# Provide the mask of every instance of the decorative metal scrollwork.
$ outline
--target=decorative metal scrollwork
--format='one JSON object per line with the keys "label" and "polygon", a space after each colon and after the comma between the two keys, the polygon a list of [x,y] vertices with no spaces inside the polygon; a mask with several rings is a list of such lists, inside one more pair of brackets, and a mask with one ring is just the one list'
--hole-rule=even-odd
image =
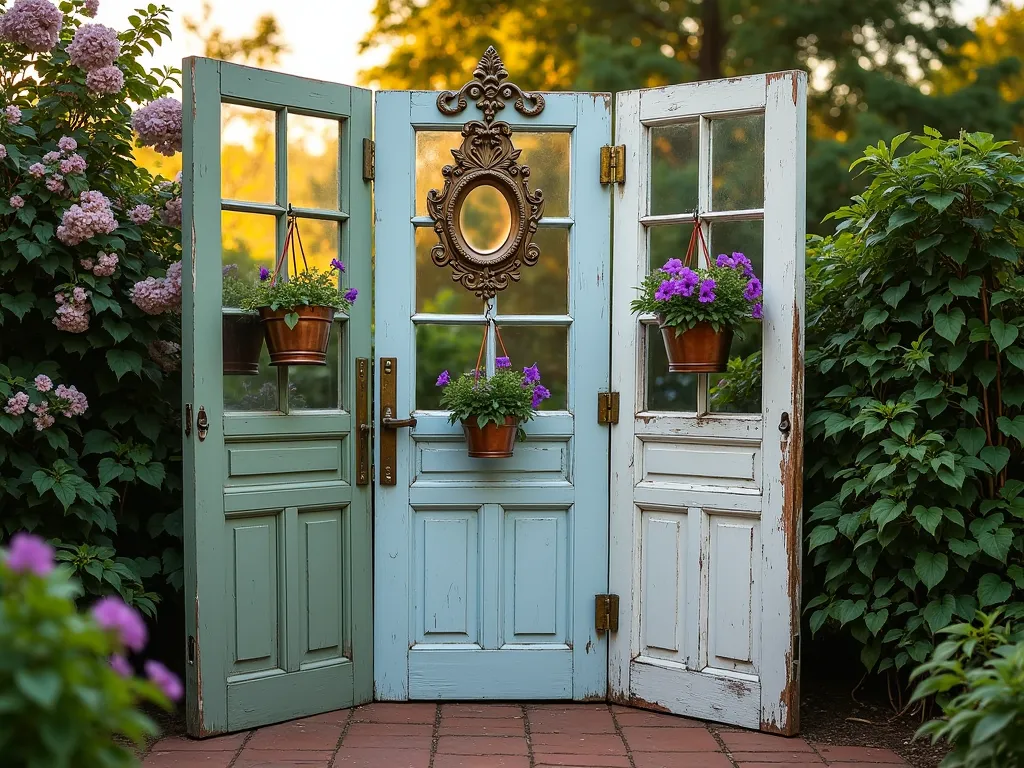
{"label": "decorative metal scrollwork", "polygon": [[[459,90],[442,92],[437,99],[438,110],[447,116],[457,115],[467,108],[470,98],[483,113],[484,121],[472,120],[463,125],[461,147],[451,151],[456,164],[443,166],[444,187],[440,192],[434,188],[427,194],[427,208],[439,240],[430,253],[433,263],[441,268],[450,265],[453,271],[452,279],[482,298],[490,298],[519,279],[521,266],[535,266],[540,256],[539,246],[532,241],[543,211],[543,192],[538,189],[531,192],[528,185],[530,168],[517,162],[521,152],[512,143],[512,128],[508,123],[495,120],[497,114],[514,98],[514,109],[526,116],[536,116],[544,109],[543,95],[523,91],[515,84],[506,82],[508,74],[495,48],[489,47],[474,71],[474,79]],[[491,188],[507,207],[510,224],[502,242],[492,249],[470,241],[463,229],[463,210],[471,193],[481,188]]]}

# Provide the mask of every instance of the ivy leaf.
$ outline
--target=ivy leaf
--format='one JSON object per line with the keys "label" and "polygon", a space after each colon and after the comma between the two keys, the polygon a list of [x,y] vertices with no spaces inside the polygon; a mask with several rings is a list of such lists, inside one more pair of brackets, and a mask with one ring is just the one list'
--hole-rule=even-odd
{"label": "ivy leaf", "polygon": [[1012,420],[1005,416],[1000,416],[997,420],[997,424],[1001,432],[1005,435],[1016,439],[1024,445],[1024,416],[1017,416]]}
{"label": "ivy leaf", "polygon": [[976,456],[986,444],[986,434],[983,428],[978,427],[970,429],[961,428],[956,431],[956,439],[967,455]]}
{"label": "ivy leaf", "polygon": [[1009,449],[1004,446],[988,446],[980,451],[980,457],[994,472],[998,473],[1005,467],[1009,460],[1011,453]]}
{"label": "ivy leaf", "polygon": [[886,609],[882,609],[865,615],[864,620],[867,627],[872,635],[877,635],[880,630],[884,627],[890,612]]}
{"label": "ivy leaf", "polygon": [[1004,353],[1007,358],[1013,365],[1019,369],[1024,370],[1024,349],[1016,348],[1007,348]]}
{"label": "ivy leaf", "polygon": [[884,322],[888,319],[889,315],[888,311],[877,307],[874,307],[865,312],[862,324],[865,330],[870,330]]}
{"label": "ivy leaf", "polygon": [[943,512],[941,508],[933,506],[928,508],[919,505],[914,508],[912,513],[915,518],[930,534],[934,535],[937,528],[943,517]]}
{"label": "ivy leaf", "polygon": [[965,316],[963,311],[957,307],[947,313],[939,313],[934,316],[934,325],[935,329],[938,334],[952,343],[955,343],[965,323]]}
{"label": "ivy leaf", "polygon": [[22,292],[17,295],[5,294],[0,294],[0,306],[13,314],[20,320],[31,310],[35,303],[35,296],[30,292]]}
{"label": "ivy leaf", "polygon": [[904,281],[901,285],[889,288],[883,292],[882,297],[883,301],[892,307],[895,308],[908,292],[910,285],[910,281]]}
{"label": "ivy leaf", "polygon": [[872,506],[870,514],[870,519],[877,524],[880,531],[888,524],[899,517],[902,513],[906,511],[906,502],[897,502],[890,498],[882,498],[875,502]]}
{"label": "ivy leaf", "polygon": [[97,314],[104,311],[109,311],[118,316],[122,316],[122,308],[118,301],[105,297],[98,292],[94,292],[90,300]]}
{"label": "ivy leaf", "polygon": [[978,542],[982,551],[1004,564],[1013,540],[1013,534],[1009,528],[1001,527],[993,531],[988,531],[981,533],[978,537]]}
{"label": "ivy leaf", "polygon": [[1012,592],[1012,585],[1004,581],[996,573],[988,573],[983,575],[979,581],[977,592],[980,608],[984,608],[990,605],[1005,603],[1009,598]]}
{"label": "ivy leaf", "polygon": [[74,501],[77,496],[76,488],[72,480],[68,476],[64,476],[55,482],[51,490],[61,503],[66,511]]}
{"label": "ivy leaf", "polygon": [[135,467],[136,474],[140,480],[158,489],[163,482],[165,477],[165,469],[162,463],[156,462],[151,462],[144,465],[139,465]]}
{"label": "ivy leaf", "polygon": [[954,612],[956,608],[956,604],[953,595],[947,594],[940,600],[932,600],[925,608],[923,612],[923,616],[933,634],[946,627],[950,624]]}
{"label": "ivy leaf", "polygon": [[299,314],[294,312],[290,312],[285,315],[284,319],[286,324],[288,328],[293,330],[296,326],[299,320]]}
{"label": "ivy leaf", "polygon": [[117,442],[110,433],[102,430],[94,429],[85,434],[83,442],[84,448],[82,452],[82,456],[99,453],[111,453],[117,451]]}
{"label": "ivy leaf", "polygon": [[809,539],[809,544],[808,551],[812,550],[819,546],[829,543],[835,540],[837,536],[837,530],[833,527],[825,525],[819,525],[812,530]]}
{"label": "ivy leaf", "polygon": [[948,558],[944,553],[936,552],[920,551],[915,558],[914,572],[925,586],[929,590],[942,581],[948,570]]}
{"label": "ivy leaf", "polygon": [[987,253],[995,257],[1015,264],[1018,258],[1017,250],[1011,243],[1004,240],[991,240],[987,242],[985,249]]}
{"label": "ivy leaf", "polygon": [[130,350],[115,349],[111,349],[106,352],[106,359],[109,367],[115,374],[119,381],[126,373],[131,372],[139,373],[142,369],[142,358],[138,353]]}
{"label": "ivy leaf", "polygon": [[125,468],[113,458],[107,457],[100,460],[98,467],[98,474],[101,485],[109,485],[110,482],[120,477]]}
{"label": "ivy leaf", "polygon": [[990,329],[993,337],[1000,351],[1004,350],[1012,344],[1018,338],[1019,330],[1016,325],[1008,324],[997,318],[993,318],[990,323]]}
{"label": "ivy leaf", "polygon": [[954,295],[964,297],[977,297],[980,292],[982,281],[980,277],[976,275],[971,275],[964,279],[951,278],[949,281],[949,289]]}
{"label": "ivy leaf", "polygon": [[129,323],[119,320],[108,314],[104,316],[102,324],[104,329],[110,334],[115,343],[119,343],[132,334],[132,327]]}

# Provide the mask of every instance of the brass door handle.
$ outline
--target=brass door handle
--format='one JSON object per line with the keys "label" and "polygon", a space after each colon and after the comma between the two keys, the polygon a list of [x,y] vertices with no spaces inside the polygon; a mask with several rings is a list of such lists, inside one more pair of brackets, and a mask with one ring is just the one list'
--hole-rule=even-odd
{"label": "brass door handle", "polygon": [[381,426],[385,429],[396,429],[406,427],[415,427],[417,424],[417,419],[414,417],[403,419],[395,419],[384,415],[381,419]]}

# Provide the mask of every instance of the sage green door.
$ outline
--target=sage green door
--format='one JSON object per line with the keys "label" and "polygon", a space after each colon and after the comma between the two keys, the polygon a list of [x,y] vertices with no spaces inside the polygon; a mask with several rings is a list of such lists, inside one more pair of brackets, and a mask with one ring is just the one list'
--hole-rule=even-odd
{"label": "sage green door", "polygon": [[[370,377],[360,360],[370,358],[371,190],[362,175],[362,145],[371,133],[371,99],[368,91],[198,58],[184,61],[183,280],[184,468],[187,634],[187,710],[189,734],[205,736],[352,706],[372,698],[371,534],[369,460],[360,467],[360,448],[368,446],[369,434],[357,425],[358,387]],[[224,375],[224,360],[235,345],[222,330],[239,312],[221,288],[235,278],[252,281],[261,266],[271,269],[284,244],[289,210],[296,214],[309,265],[327,269],[335,257],[347,264],[341,286],[359,288],[360,296],[349,315],[335,317],[327,366],[271,367],[264,345],[257,375]]]}

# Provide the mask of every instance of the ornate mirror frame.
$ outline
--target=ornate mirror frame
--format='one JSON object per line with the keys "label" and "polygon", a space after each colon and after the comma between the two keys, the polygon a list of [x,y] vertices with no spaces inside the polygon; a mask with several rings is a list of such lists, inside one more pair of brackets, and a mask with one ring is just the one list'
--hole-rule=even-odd
{"label": "ornate mirror frame", "polygon": [[[517,163],[521,150],[513,147],[511,125],[494,119],[507,100],[515,99],[514,108],[522,115],[531,117],[541,114],[545,104],[542,94],[525,92],[515,84],[505,82],[509,76],[496,50],[489,46],[473,73],[474,78],[457,92],[444,91],[437,98],[438,111],[447,116],[460,115],[468,106],[467,96],[483,113],[484,121],[472,120],[463,125],[461,148],[451,150],[456,164],[443,166],[444,187],[441,191],[432,188],[427,196],[427,210],[440,241],[431,250],[432,262],[439,267],[452,266],[452,279],[486,300],[519,279],[521,266],[535,266],[540,256],[540,247],[533,241],[543,209],[543,192],[538,189],[531,192],[528,185],[530,168]],[[508,205],[511,222],[510,231],[504,242],[493,251],[478,251],[467,240],[461,228],[461,212],[470,193],[481,186],[494,187]]]}

